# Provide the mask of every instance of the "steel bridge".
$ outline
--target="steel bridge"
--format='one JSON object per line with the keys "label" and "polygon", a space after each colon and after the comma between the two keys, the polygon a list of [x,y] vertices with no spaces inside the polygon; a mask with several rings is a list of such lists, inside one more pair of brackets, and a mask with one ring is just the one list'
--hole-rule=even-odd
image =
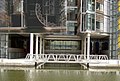
{"label": "steel bridge", "polygon": [[42,68],[40,67],[46,63],[79,63],[80,64],[85,63],[83,64],[92,63],[98,63],[102,61],[100,60],[106,60],[107,62],[108,58],[107,55],[89,55],[89,59],[87,59],[87,56],[82,55],[78,54],[80,55],[76,54],[27,54],[26,57],[26,59],[30,59],[34,60],[37,64],[37,68],[38,67]]}

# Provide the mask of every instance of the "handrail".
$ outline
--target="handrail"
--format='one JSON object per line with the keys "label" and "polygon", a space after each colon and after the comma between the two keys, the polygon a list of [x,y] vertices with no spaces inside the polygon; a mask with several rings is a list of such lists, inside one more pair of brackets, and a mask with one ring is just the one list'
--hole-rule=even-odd
{"label": "handrail", "polygon": [[[80,55],[76,54],[38,54],[38,56],[35,54],[31,55],[33,54],[27,54],[26,57],[26,59],[30,59],[30,57],[33,59],[37,59],[51,61],[75,61],[88,60],[86,58],[87,56],[82,55],[78,54]],[[89,55],[89,60],[108,60],[108,59],[107,55]]]}

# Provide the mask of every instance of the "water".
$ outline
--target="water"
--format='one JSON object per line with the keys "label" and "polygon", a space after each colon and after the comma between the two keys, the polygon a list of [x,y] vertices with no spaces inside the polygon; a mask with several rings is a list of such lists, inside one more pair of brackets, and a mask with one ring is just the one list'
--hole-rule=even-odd
{"label": "water", "polygon": [[0,71],[0,81],[120,81],[120,71],[96,71],[80,70],[59,70],[57,69],[58,70],[50,69],[37,70],[33,69],[18,69],[20,70],[16,69],[17,70],[13,69],[5,69],[1,68]]}

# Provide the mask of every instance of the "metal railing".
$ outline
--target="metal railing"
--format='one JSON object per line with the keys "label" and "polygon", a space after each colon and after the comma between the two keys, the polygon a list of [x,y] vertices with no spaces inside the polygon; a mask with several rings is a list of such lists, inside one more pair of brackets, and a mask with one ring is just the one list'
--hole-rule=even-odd
{"label": "metal railing", "polygon": [[[26,57],[26,59],[31,59],[29,58],[36,60],[50,61],[78,61],[87,60],[87,58],[86,60],[87,56],[74,54],[27,54]],[[108,59],[107,55],[89,55],[89,60],[108,60]]]}
{"label": "metal railing", "polygon": [[26,57],[26,59],[30,59],[35,60],[35,64],[36,62],[37,64],[36,68],[40,68],[46,63],[90,63],[90,60],[94,60],[97,64],[98,62],[99,61],[104,60],[108,60],[108,59],[107,55],[91,55],[90,54],[89,59],[88,61],[87,56],[75,54],[27,54]]}

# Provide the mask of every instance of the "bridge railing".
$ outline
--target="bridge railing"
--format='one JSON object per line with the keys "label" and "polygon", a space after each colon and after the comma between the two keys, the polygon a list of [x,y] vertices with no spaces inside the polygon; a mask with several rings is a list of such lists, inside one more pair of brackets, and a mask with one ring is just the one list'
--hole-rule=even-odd
{"label": "bridge railing", "polygon": [[[26,59],[32,59],[37,60],[50,61],[77,61],[86,60],[87,56],[85,56],[81,54],[82,55],[74,54],[27,54],[26,57]],[[107,55],[90,55],[89,58],[89,60],[108,60],[108,59]]]}
{"label": "bridge railing", "polygon": [[90,55],[89,58],[91,60],[108,60],[108,56],[106,55]]}

